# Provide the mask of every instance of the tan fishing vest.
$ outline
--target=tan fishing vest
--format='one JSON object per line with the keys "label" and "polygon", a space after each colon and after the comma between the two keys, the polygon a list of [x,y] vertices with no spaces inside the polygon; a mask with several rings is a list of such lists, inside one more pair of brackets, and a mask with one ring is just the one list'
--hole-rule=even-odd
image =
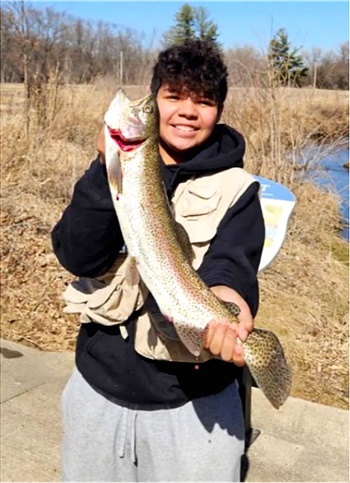
{"label": "tan fishing vest", "polygon": [[[80,313],[80,321],[84,323],[95,322],[107,326],[120,324],[121,334],[125,339],[128,335],[124,322],[137,310],[141,311],[136,323],[135,348],[138,353],[150,359],[179,361],[184,362],[205,361],[213,357],[205,348],[199,357],[193,356],[178,339],[165,336],[158,330],[150,315],[143,306],[148,295],[148,291],[141,281],[140,286],[127,284],[126,273],[128,263],[127,254],[120,253],[109,271],[102,276],[94,278],[80,278],[72,282],[63,294],[63,298],[66,304],[64,313]],[[215,235],[220,222],[229,208],[233,206],[250,185],[257,180],[241,168],[231,168],[231,169],[199,178],[192,178],[180,184],[175,191],[172,201],[172,206],[177,222],[183,226],[188,234],[194,253],[193,267],[197,270]]]}

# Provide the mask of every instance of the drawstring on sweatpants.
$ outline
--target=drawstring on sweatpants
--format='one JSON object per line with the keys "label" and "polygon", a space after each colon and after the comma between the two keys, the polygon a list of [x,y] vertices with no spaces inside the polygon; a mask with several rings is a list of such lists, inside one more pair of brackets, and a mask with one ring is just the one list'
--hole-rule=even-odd
{"label": "drawstring on sweatpants", "polygon": [[136,464],[136,428],[137,408],[136,406],[132,408],[126,407],[122,407],[122,418],[119,437],[118,438],[119,443],[117,446],[118,457],[122,458],[127,457],[127,445],[130,444],[130,457],[132,462]]}

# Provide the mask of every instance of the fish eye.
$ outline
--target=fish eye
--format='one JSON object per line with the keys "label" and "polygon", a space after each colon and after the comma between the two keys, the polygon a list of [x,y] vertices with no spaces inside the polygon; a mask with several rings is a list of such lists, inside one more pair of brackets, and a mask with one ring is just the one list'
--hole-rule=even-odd
{"label": "fish eye", "polygon": [[149,103],[147,103],[143,108],[143,112],[146,112],[144,113],[149,114],[153,113],[153,105]]}

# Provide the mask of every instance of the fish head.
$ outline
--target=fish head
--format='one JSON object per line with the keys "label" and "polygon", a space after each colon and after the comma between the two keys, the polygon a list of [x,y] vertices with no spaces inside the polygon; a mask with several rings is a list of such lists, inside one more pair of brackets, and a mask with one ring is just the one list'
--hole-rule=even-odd
{"label": "fish head", "polygon": [[118,200],[123,191],[123,178],[127,168],[136,158],[141,159],[137,155],[140,151],[145,149],[150,150],[154,153],[158,150],[158,112],[154,98],[150,94],[138,100],[132,101],[128,98],[122,89],[119,89],[108,110],[105,115],[105,155],[108,178],[113,198]]}
{"label": "fish head", "polygon": [[122,153],[128,153],[140,147],[151,137],[155,137],[157,133],[156,125],[157,113],[156,105],[151,95],[148,95],[140,99],[134,101],[130,101],[122,89],[118,89],[117,93],[110,105],[105,117],[105,122],[108,136],[114,141],[116,149]]}

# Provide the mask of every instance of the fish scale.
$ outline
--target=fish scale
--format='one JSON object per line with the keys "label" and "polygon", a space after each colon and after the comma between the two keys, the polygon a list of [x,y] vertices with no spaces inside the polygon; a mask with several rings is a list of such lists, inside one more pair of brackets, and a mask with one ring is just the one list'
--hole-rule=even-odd
{"label": "fish scale", "polygon": [[[113,201],[129,257],[135,261],[139,275],[154,297],[163,315],[171,320],[180,339],[185,346],[197,358],[203,349],[203,342],[208,323],[212,320],[227,319],[229,323],[237,323],[238,319],[230,307],[218,299],[193,268],[187,254],[181,245],[173,214],[163,184],[160,166],[157,133],[157,115],[154,103],[150,96],[134,101],[129,101],[122,90],[118,91],[105,116],[106,165],[108,180]],[[258,385],[273,406],[277,408],[283,404],[290,393],[292,376],[284,355],[283,349],[277,337],[270,331],[255,328],[245,342],[236,341],[243,345],[245,361]]]}

